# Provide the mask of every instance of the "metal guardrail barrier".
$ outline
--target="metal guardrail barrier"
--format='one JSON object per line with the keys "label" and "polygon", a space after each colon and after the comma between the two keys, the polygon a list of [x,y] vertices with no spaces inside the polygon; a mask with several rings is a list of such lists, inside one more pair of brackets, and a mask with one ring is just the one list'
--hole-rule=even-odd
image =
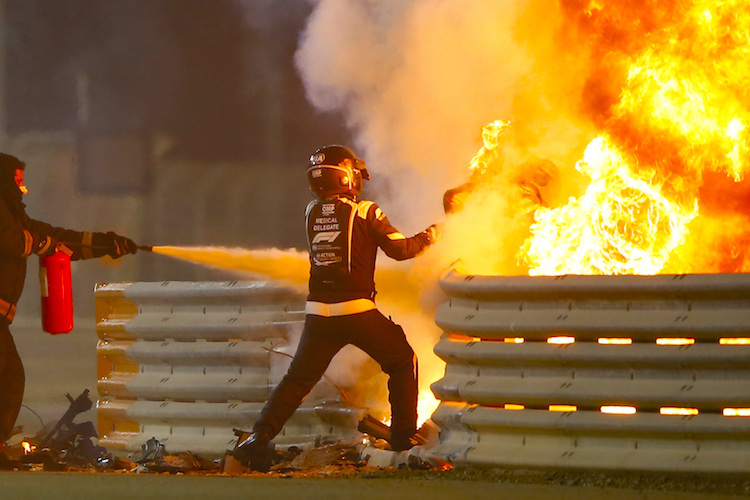
{"label": "metal guardrail barrier", "polygon": [[740,472],[750,471],[750,274],[713,275],[509,277],[466,276],[452,271],[440,281],[450,300],[439,307],[435,320],[445,333],[434,350],[447,363],[445,376],[431,386],[441,403],[432,418],[441,428],[441,443],[431,451],[459,465]]}
{"label": "metal guardrail barrier", "polygon": [[[250,429],[271,392],[285,372],[290,358],[280,353],[292,337],[300,333],[304,319],[304,295],[268,282],[221,282],[101,283],[95,289],[99,343],[97,348],[99,444],[117,454],[137,456],[150,437],[159,440],[169,452],[191,451],[207,458],[220,457],[237,443],[233,428]],[[358,435],[357,424],[367,411],[344,403],[339,391],[324,379],[315,388],[275,440],[279,444],[304,448],[316,445],[322,440],[348,438]]]}

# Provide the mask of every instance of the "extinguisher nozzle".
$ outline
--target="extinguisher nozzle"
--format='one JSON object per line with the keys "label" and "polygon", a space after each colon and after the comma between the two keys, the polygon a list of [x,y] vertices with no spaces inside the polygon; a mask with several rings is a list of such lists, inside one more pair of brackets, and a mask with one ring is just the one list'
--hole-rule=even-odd
{"label": "extinguisher nozzle", "polygon": [[153,250],[153,246],[143,245],[138,245],[138,249],[144,251],[152,252]]}

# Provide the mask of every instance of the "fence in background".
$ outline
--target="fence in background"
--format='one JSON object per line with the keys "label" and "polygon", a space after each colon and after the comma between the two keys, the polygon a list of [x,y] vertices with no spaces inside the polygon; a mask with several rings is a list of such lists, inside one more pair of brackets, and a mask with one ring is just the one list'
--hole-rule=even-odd
{"label": "fence in background", "polygon": [[[117,454],[139,457],[143,446],[151,437],[159,440],[168,452],[191,451],[207,458],[217,458],[237,443],[233,428],[249,430],[271,392],[285,372],[290,360],[288,347],[299,334],[304,320],[304,295],[268,282],[237,282],[100,283],[95,290],[99,343],[97,348],[99,444]],[[274,442],[287,446],[310,447],[327,440],[349,439],[358,435],[357,424],[367,411],[347,404],[337,389],[323,378]]]}
{"label": "fence in background", "polygon": [[741,472],[750,471],[750,275],[576,276],[546,277],[481,277],[450,272],[440,283],[450,300],[439,307],[435,321],[445,332],[435,351],[447,364],[445,376],[431,386],[441,403],[432,418],[441,428],[441,443],[431,451],[459,465]]}

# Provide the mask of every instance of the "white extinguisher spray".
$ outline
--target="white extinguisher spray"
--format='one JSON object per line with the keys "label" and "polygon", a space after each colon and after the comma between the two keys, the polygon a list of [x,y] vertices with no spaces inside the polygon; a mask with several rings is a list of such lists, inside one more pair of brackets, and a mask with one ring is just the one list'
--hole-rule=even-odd
{"label": "white extinguisher spray", "polygon": [[73,327],[73,312],[71,266],[71,259],[72,251],[64,245],[59,245],[54,254],[41,257],[40,264],[41,305],[42,313],[42,326],[44,331],[51,334],[58,334],[69,333]]}

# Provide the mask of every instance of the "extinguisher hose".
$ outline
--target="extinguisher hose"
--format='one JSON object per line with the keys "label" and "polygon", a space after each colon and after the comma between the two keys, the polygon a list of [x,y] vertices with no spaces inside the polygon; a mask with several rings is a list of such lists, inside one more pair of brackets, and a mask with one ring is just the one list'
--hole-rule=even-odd
{"label": "extinguisher hose", "polygon": [[[144,251],[153,252],[153,246],[149,245],[137,245],[137,249]],[[80,243],[69,242],[65,242],[61,244],[68,247],[79,247],[84,246]],[[106,247],[97,246],[93,246],[90,248],[101,249],[105,248]]]}

